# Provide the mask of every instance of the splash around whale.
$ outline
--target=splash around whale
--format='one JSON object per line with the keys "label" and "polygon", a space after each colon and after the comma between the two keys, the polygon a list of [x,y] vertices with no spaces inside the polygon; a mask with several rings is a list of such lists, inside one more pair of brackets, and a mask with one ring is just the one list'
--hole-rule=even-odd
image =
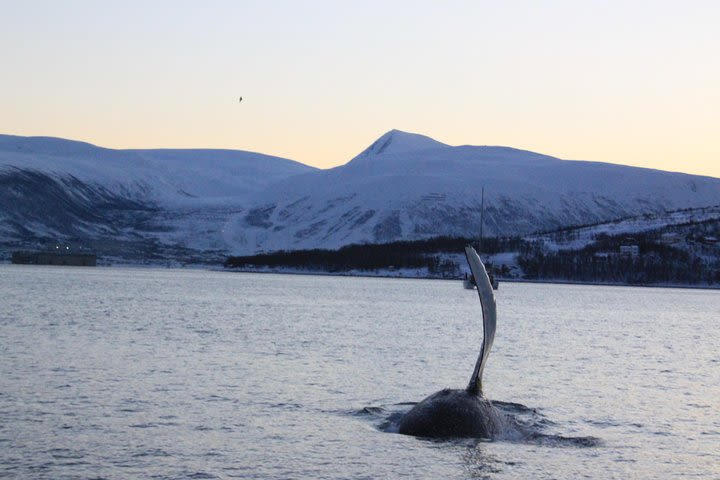
{"label": "splash around whale", "polygon": [[503,416],[482,393],[482,374],[494,339],[496,327],[496,302],[488,274],[478,254],[472,247],[468,246],[465,250],[466,257],[476,282],[481,305],[483,321],[483,343],[468,386],[464,389],[444,389],[429,396],[416,405],[400,419],[398,433],[432,438],[457,437],[496,438],[503,428]]}

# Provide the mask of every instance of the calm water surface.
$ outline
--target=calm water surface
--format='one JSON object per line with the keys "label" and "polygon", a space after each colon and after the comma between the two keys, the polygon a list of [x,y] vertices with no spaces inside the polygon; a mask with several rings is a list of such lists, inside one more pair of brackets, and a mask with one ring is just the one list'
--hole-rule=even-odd
{"label": "calm water surface", "polygon": [[477,441],[430,441],[386,432],[394,417],[439,388],[466,386],[481,343],[479,303],[475,292],[463,290],[459,282],[248,274],[203,271],[0,266],[0,477],[13,478],[602,478],[720,478],[720,291],[552,285],[503,284],[498,292],[498,331],[483,382],[490,399],[521,404],[516,414],[544,436],[523,440]]}

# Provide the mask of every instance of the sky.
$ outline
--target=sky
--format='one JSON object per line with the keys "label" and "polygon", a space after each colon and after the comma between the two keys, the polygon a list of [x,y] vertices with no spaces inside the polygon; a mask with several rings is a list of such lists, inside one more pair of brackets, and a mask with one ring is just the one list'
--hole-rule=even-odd
{"label": "sky", "polygon": [[450,145],[507,145],[568,159],[601,161],[720,177],[720,1],[615,1],[345,0],[74,1],[0,0],[0,133],[70,138],[112,148],[229,148],[277,155],[321,168],[344,164],[388,130],[395,129],[424,134]]}

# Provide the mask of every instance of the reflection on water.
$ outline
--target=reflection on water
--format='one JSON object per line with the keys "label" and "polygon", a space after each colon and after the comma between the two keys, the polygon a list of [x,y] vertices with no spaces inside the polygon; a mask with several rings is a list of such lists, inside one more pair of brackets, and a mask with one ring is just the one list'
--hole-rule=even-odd
{"label": "reflection on water", "polygon": [[476,295],[455,282],[247,274],[170,270],[52,268],[0,265],[0,475],[12,478],[340,478],[595,478],[720,477],[720,422],[716,414],[720,392],[720,291],[550,285],[504,284],[498,292],[498,331],[484,378],[485,392],[517,425],[518,436],[499,441],[430,441],[391,433],[398,416],[433,391],[465,386],[480,346],[480,315]]}

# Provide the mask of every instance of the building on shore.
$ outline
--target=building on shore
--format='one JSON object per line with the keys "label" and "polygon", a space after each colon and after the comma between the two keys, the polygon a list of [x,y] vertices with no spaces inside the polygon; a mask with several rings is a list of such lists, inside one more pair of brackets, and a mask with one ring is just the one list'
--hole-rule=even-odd
{"label": "building on shore", "polygon": [[96,266],[97,260],[97,256],[93,254],[63,253],[55,252],[43,252],[21,251],[12,252],[11,263],[16,264],[47,265],[72,266]]}
{"label": "building on shore", "polygon": [[636,243],[631,245],[620,245],[620,256],[626,257],[637,258],[639,255],[639,247]]}

